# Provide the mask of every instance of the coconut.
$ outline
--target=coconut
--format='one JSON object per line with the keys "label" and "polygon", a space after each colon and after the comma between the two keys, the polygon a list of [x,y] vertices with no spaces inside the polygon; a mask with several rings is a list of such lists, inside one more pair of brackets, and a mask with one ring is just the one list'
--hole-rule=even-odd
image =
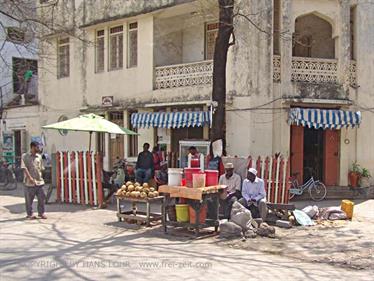
{"label": "coconut", "polygon": [[130,197],[131,195],[131,191],[130,193],[129,191],[125,193],[125,197]]}
{"label": "coconut", "polygon": [[146,198],[147,196],[148,195],[144,192],[141,192],[140,195],[141,198]]}
{"label": "coconut", "polygon": [[150,191],[153,192],[155,191],[155,188],[154,187],[150,187]]}
{"label": "coconut", "polygon": [[126,184],[126,186],[132,185],[134,184],[130,181],[127,181]]}
{"label": "coconut", "polygon": [[133,185],[129,185],[127,188],[127,190],[131,192],[134,191],[135,191],[135,186]]}
{"label": "coconut", "polygon": [[144,186],[142,191],[148,194],[150,191],[150,189],[145,187]]}
{"label": "coconut", "polygon": [[156,191],[153,192],[154,197],[158,197],[159,195],[160,194]]}
{"label": "coconut", "polygon": [[150,187],[149,186],[149,184],[147,183],[143,183],[143,187],[146,188]]}
{"label": "coconut", "polygon": [[141,186],[141,184],[137,182],[133,185],[136,186]]}

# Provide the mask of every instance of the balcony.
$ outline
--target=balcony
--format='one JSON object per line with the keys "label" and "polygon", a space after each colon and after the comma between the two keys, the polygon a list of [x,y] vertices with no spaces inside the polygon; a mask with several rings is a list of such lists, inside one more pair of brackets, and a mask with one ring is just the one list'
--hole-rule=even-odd
{"label": "balcony", "polygon": [[181,87],[203,85],[212,84],[213,60],[207,60],[205,61],[191,63],[177,64],[173,65],[161,66],[155,68],[155,89],[167,89]]}
{"label": "balcony", "polygon": [[[338,83],[337,71],[337,67],[338,61],[335,59],[322,59],[318,58],[298,57],[292,57],[292,66],[291,80],[294,82],[326,83]],[[281,78],[281,65],[280,56],[273,55],[273,78],[274,82],[280,82]],[[349,70],[350,70],[348,79],[351,86],[354,87],[357,85],[356,72],[356,61],[351,61]]]}

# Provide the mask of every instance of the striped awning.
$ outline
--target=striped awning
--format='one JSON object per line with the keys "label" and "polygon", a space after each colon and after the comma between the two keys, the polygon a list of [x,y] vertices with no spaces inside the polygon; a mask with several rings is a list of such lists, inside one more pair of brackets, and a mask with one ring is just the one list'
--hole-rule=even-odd
{"label": "striped awning", "polygon": [[325,109],[303,108],[291,108],[289,114],[289,124],[293,124],[300,125],[311,128],[320,129],[339,129],[343,127],[351,127],[353,128],[361,123],[362,118],[361,116],[361,112],[357,111],[358,112],[339,110]]}
{"label": "striped awning", "polygon": [[165,128],[174,128],[193,127],[197,127],[210,126],[211,121],[211,117],[210,112],[200,111],[184,111],[180,112],[158,112],[136,113],[131,114],[131,123],[133,127],[138,128],[148,128],[152,127]]}

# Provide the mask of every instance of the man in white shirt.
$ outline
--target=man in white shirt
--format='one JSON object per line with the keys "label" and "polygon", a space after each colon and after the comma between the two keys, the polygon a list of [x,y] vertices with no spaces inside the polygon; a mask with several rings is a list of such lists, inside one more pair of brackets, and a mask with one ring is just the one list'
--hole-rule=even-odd
{"label": "man in white shirt", "polygon": [[234,165],[231,163],[226,163],[225,166],[225,174],[221,175],[219,179],[219,184],[221,185],[225,185],[227,186],[226,193],[223,197],[224,213],[225,218],[229,218],[230,216],[231,210],[233,203],[241,198],[241,178],[238,174],[234,173]]}
{"label": "man in white shirt", "polygon": [[243,180],[242,193],[242,197],[239,201],[243,206],[250,210],[254,218],[260,216],[264,222],[267,215],[268,209],[266,203],[266,193],[263,179],[257,177],[257,170],[253,168],[248,169],[247,179]]}

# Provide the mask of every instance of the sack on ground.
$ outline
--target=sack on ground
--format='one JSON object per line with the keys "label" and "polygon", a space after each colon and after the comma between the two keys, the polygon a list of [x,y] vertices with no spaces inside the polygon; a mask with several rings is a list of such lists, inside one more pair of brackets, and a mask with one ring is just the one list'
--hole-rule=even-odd
{"label": "sack on ground", "polygon": [[252,224],[252,220],[255,223],[252,218],[251,212],[238,202],[236,200],[232,206],[230,220],[241,227],[243,231],[244,232],[248,230],[253,228]]}
{"label": "sack on ground", "polygon": [[226,237],[224,238],[233,237],[241,237],[242,235],[242,228],[238,225],[232,222],[224,222],[220,224],[220,237]]}
{"label": "sack on ground", "polygon": [[259,228],[258,228],[254,231],[260,236],[272,238],[275,238],[275,228],[272,226],[270,226],[266,223],[262,223]]}
{"label": "sack on ground", "polygon": [[303,213],[304,212],[312,219],[317,216],[319,215],[319,211],[318,206],[314,205],[314,206],[309,205],[311,206],[308,206],[302,209]]}

